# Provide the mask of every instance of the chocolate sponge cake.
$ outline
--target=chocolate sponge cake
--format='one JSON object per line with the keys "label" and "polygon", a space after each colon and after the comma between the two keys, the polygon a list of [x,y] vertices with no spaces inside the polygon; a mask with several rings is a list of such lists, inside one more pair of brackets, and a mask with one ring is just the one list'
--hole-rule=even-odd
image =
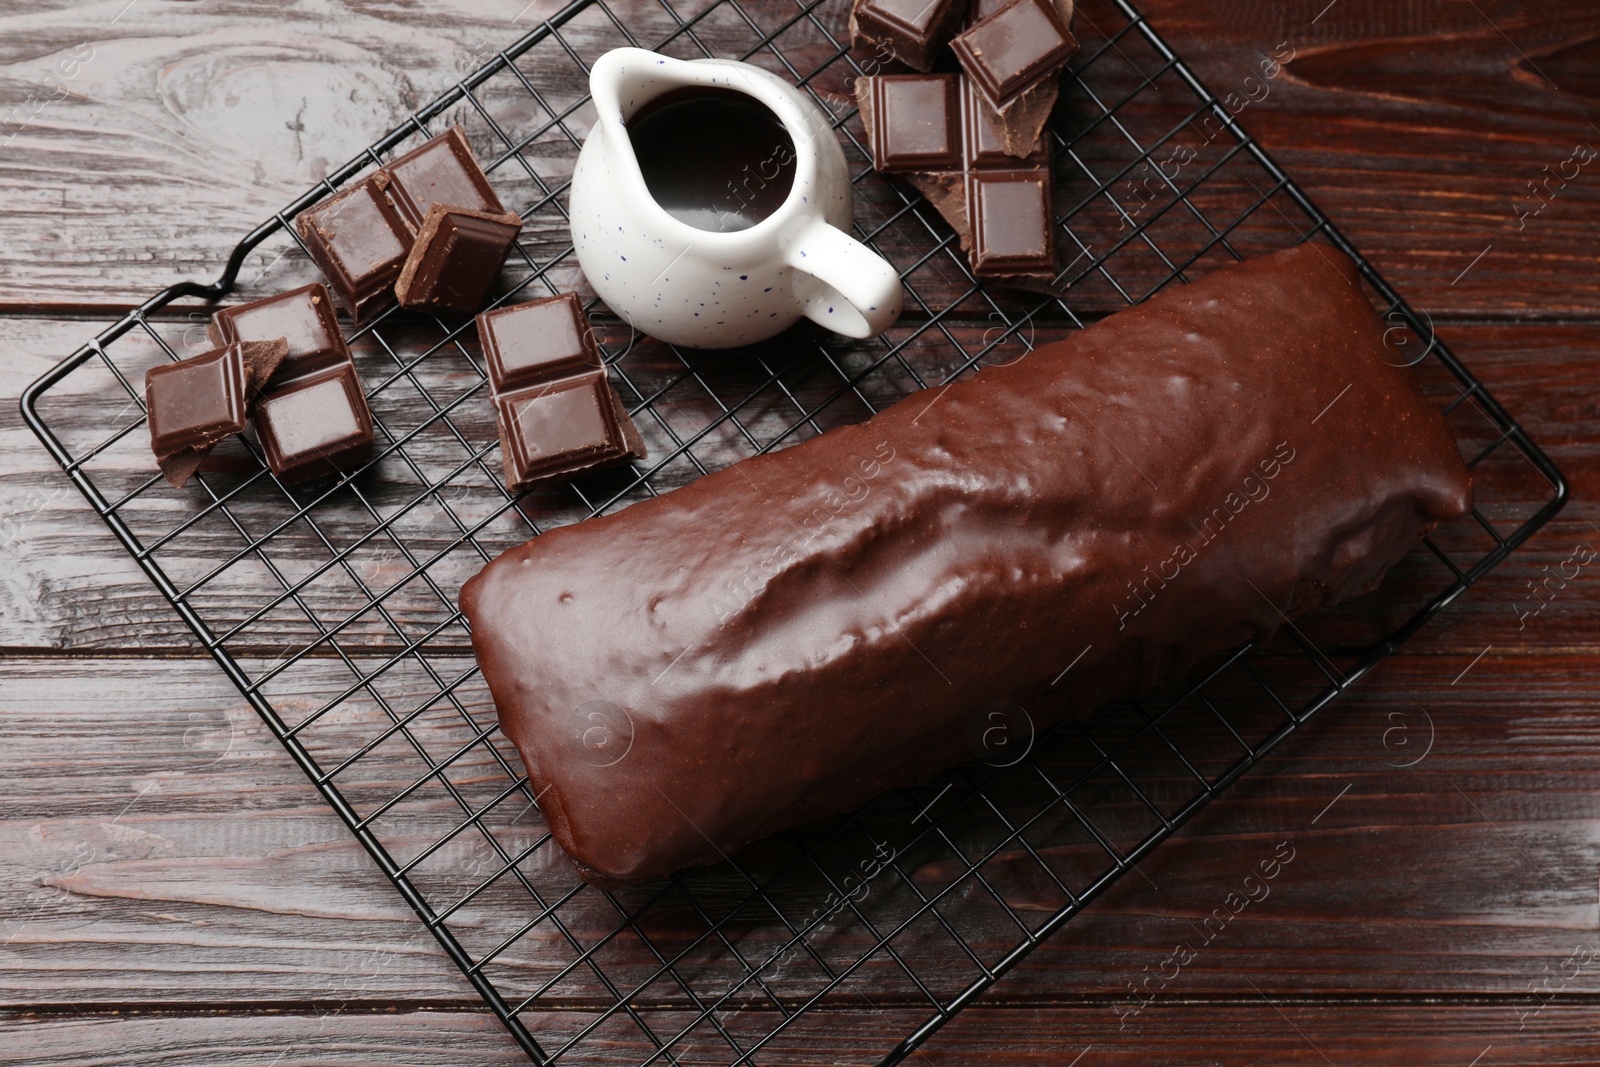
{"label": "chocolate sponge cake", "polygon": [[1384,325],[1361,291],[1352,262],[1325,246],[1305,245],[1216,272],[947,389],[916,394],[867,421],[734,466],[612,515],[554,530],[500,556],[465,586],[460,600],[504,731],[520,750],[550,827],[588,880],[609,885],[636,882],[717,858],[776,830],[838,812],[972,756],[965,735],[970,712],[999,697],[1025,706],[1040,727],[1183,674],[1204,657],[1270,633],[1288,619],[1370,590],[1431,525],[1469,510],[1472,485],[1451,433],[1405,369],[1385,359]]}

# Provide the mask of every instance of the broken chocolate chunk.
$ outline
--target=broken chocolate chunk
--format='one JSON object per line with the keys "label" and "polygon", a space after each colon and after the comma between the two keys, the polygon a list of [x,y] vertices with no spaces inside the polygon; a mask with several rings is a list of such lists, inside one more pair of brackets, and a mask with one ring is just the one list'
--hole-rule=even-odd
{"label": "broken chocolate chunk", "polygon": [[492,402],[496,411],[507,488],[514,490],[647,456],[644,442],[608,379],[577,295],[565,293],[478,315],[476,325],[486,358]]}
{"label": "broken chocolate chunk", "polygon": [[964,71],[984,93],[989,102],[999,107],[1042,79],[1060,73],[1076,50],[1076,42],[1050,0],[1015,0],[971,26],[952,41],[952,50]]}
{"label": "broken chocolate chunk", "polygon": [[151,368],[145,378],[146,404],[152,451],[167,482],[177,489],[197,472],[207,453],[221,440],[243,432],[257,394],[287,355],[288,345],[282,338],[271,341],[231,344],[191,358]]}
{"label": "broken chocolate chunk", "polygon": [[996,133],[1005,152],[1018,157],[1027,155],[1041,134],[1059,95],[1059,75],[1079,47],[1068,27],[1074,10],[1071,0],[1012,0],[1002,6],[992,6],[952,42],[952,50],[964,71],[980,91],[980,109]]}
{"label": "broken chocolate chunk", "polygon": [[875,50],[881,57],[896,59],[920,71],[931,71],[940,51],[958,27],[966,7],[964,0],[856,0],[850,15],[849,26],[852,42]]}
{"label": "broken chocolate chunk", "polygon": [[310,255],[325,275],[337,303],[355,322],[361,322],[394,303],[393,285],[412,246],[412,233],[385,193],[390,179],[381,171],[329,200],[299,214],[295,226]]}
{"label": "broken chocolate chunk", "polygon": [[287,342],[287,354],[274,377],[274,385],[303,374],[349,360],[349,352],[341,335],[328,289],[320,283],[314,283],[267,298],[217,311],[208,325],[208,335],[213,344],[222,346],[239,342],[263,341],[281,337]]}
{"label": "broken chocolate chunk", "polygon": [[483,304],[520,231],[523,221],[513,213],[497,214],[434,203],[418,234],[396,284],[396,295],[400,306],[433,311],[474,312]]}
{"label": "broken chocolate chunk", "polygon": [[[965,76],[955,76],[961,107],[959,150],[956,165],[949,169],[919,168],[896,172],[927,198],[956,232],[976,275],[1003,280],[1031,289],[1054,292],[1054,222],[1050,205],[1051,175],[1048,150],[1042,138],[1035,141],[1025,158],[1019,159],[1004,150],[997,133],[981,114],[981,94]],[[856,89],[868,143],[875,146],[890,135],[885,132],[878,77],[863,78]],[[972,206],[972,197],[981,196],[985,202],[979,211]]]}
{"label": "broken chocolate chunk", "polygon": [[643,452],[642,443],[612,389],[604,371],[592,371],[502,393],[494,397],[508,487],[517,491],[542,482],[617,465]]}
{"label": "broken chocolate chunk", "polygon": [[576,294],[564,293],[551,297],[483,313],[477,317],[477,330],[486,360],[492,393],[500,393],[557,377],[601,368],[602,360]]}

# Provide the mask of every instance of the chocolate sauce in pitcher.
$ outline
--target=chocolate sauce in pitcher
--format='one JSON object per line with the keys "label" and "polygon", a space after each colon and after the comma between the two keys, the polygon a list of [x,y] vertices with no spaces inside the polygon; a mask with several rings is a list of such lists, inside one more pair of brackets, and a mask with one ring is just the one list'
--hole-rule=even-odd
{"label": "chocolate sauce in pitcher", "polygon": [[646,103],[626,124],[638,165],[651,195],[668,214],[689,225],[710,232],[732,232],[751,228],[777,210],[786,199],[794,182],[795,147],[786,127],[768,107],[742,92],[721,88],[687,87],[672,90]]}

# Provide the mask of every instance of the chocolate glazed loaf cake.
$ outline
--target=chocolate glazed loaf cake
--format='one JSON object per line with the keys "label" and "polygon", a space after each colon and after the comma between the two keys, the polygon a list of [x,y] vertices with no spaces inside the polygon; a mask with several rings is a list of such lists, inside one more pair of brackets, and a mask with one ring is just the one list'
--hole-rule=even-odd
{"label": "chocolate glazed loaf cake", "polygon": [[504,731],[519,748],[551,830],[590,882],[628,884],[708,861],[779,829],[852,808],[881,791],[918,782],[968,757],[968,716],[998,698],[1022,704],[1040,727],[1187,672],[1200,659],[1273,632],[1285,620],[1370,590],[1430,526],[1470,509],[1471,483],[1451,433],[1404,368],[1387,362],[1383,324],[1359,288],[1354,264],[1336,250],[1310,244],[1217,271],[971,380],[912,396],[866,422],[746,461],[613,515],[554,530],[502,555],[467,584],[460,598]]}

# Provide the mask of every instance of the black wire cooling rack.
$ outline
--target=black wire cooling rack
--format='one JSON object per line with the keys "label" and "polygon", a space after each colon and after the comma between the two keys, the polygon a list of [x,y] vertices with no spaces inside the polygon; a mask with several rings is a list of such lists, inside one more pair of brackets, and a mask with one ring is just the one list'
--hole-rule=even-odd
{"label": "black wire cooling rack", "polygon": [[[1051,131],[1068,292],[1060,299],[987,289],[974,281],[950,231],[918,197],[869,170],[849,86],[872,65],[847,49],[845,0],[710,0],[682,12],[670,1],[577,0],[487,63],[243,240],[216,284],[181,283],[150,299],[33,385],[22,400],[28,423],[535,1062],[780,1062],[811,1008],[851,1008],[862,1056],[887,1064],[900,1060],[1545,522],[1567,496],[1561,473],[1242,128],[1233,115],[1278,73],[1275,56],[1242,65],[1243,94],[1214,97],[1124,0],[1088,0],[1074,24],[1082,42]],[[918,790],[885,796],[854,815],[777,836],[720,865],[618,893],[581,885],[545,830],[516,754],[500,736],[454,600],[462,582],[501,550],[553,526],[616,509],[732,462],[862,418],[905,394],[1001,361],[1211,267],[1317,236],[1353,254],[1389,323],[1396,361],[1411,364],[1452,424],[1476,472],[1480,504],[1469,519],[1439,529],[1395,570],[1379,593],[1210,665],[1184,687],[1033,739],[1024,716],[978,760]],[[315,277],[288,223],[297,212],[397,151],[460,121],[504,198],[528,220],[498,302],[582,287],[566,233],[564,185],[591,119],[585,71],[601,52],[626,43],[681,56],[739,56],[791,78],[834,115],[857,181],[857,235],[902,269],[907,316],[882,339],[852,344],[805,328],[734,355],[684,352],[629,333],[589,300],[612,374],[652,450],[647,462],[520,497],[502,487],[492,415],[470,324],[392,313],[350,335],[378,426],[377,458],[337,484],[280,485],[243,442],[231,464],[174,493],[154,474],[143,432],[141,376],[148,367],[204,348],[205,304],[230,292],[256,298]]]}

